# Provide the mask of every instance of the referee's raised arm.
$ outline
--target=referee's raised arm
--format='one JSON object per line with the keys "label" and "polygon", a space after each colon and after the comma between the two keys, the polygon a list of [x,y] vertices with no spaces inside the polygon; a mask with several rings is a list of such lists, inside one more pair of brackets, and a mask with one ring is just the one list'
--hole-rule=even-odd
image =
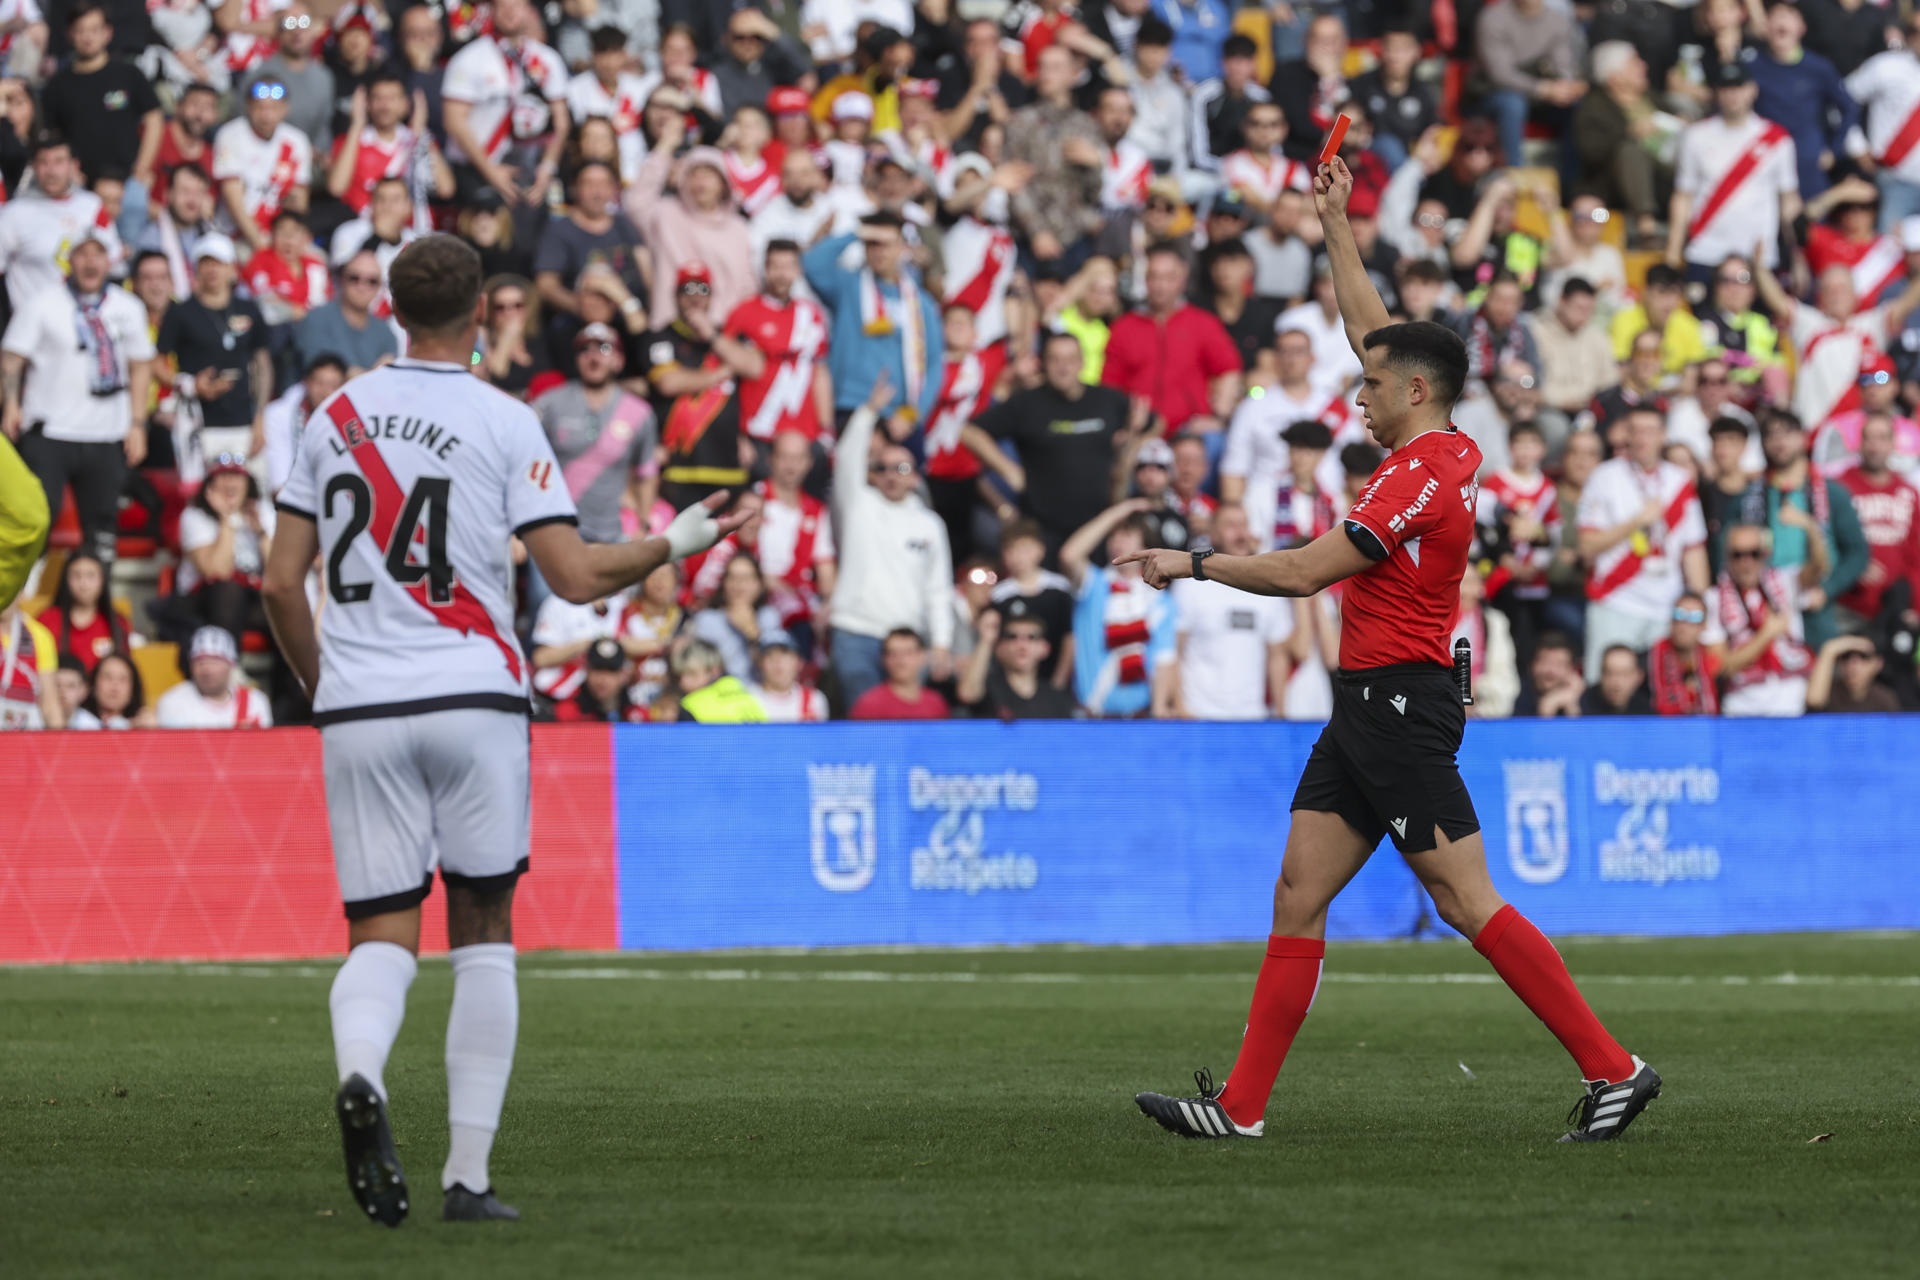
{"label": "referee's raised arm", "polygon": [[1340,312],[1351,348],[1364,359],[1363,339],[1366,334],[1390,323],[1389,314],[1366,270],[1346,215],[1355,180],[1342,159],[1337,155],[1318,167],[1314,180],[1314,194]]}

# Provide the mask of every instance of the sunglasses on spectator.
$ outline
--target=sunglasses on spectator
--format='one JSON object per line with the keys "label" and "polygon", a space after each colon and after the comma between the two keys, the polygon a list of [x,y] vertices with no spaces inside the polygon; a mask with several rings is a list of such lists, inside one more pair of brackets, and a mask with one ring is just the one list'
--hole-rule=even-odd
{"label": "sunglasses on spectator", "polygon": [[287,95],[286,86],[280,83],[271,81],[260,81],[252,85],[249,91],[249,96],[254,100],[283,100]]}
{"label": "sunglasses on spectator", "polygon": [[1419,226],[1428,229],[1444,229],[1446,222],[1445,216],[1437,214],[1427,214],[1418,216],[1416,220]]}
{"label": "sunglasses on spectator", "polygon": [[707,296],[711,295],[711,287],[708,283],[701,281],[691,281],[680,285],[679,292],[684,295]]}
{"label": "sunglasses on spectator", "polygon": [[345,272],[342,277],[346,283],[360,285],[380,285],[381,277],[377,274],[368,274]]}
{"label": "sunglasses on spectator", "polygon": [[1702,609],[1682,608],[1676,607],[1673,612],[1672,621],[1681,623],[1704,624],[1706,620],[1706,612]]}
{"label": "sunglasses on spectator", "polygon": [[1720,283],[1745,285],[1753,283],[1753,277],[1749,272],[1742,270],[1730,273],[1721,274],[1716,277],[1716,282]]}
{"label": "sunglasses on spectator", "polygon": [[1589,221],[1598,224],[1605,224],[1611,220],[1611,211],[1604,207],[1597,207],[1582,215],[1576,215],[1579,219]]}
{"label": "sunglasses on spectator", "polygon": [[994,571],[984,568],[975,568],[968,573],[968,581],[971,585],[982,586],[991,586],[996,584],[998,580],[997,575]]}
{"label": "sunglasses on spectator", "polygon": [[209,472],[223,468],[246,468],[248,460],[244,453],[230,452],[223,452],[208,460],[207,468]]}
{"label": "sunglasses on spectator", "polygon": [[894,464],[887,464],[880,462],[870,463],[869,468],[869,474],[883,474],[889,472],[899,475],[906,476],[915,474],[915,466],[910,462],[902,461]]}
{"label": "sunglasses on spectator", "polygon": [[1531,375],[1525,375],[1515,378],[1502,376],[1497,379],[1500,383],[1512,386],[1516,386],[1522,389],[1531,390],[1536,386],[1536,379]]}
{"label": "sunglasses on spectator", "polygon": [[302,30],[309,29],[312,25],[312,17],[304,15],[299,16],[290,16],[283,19],[280,24],[282,30]]}
{"label": "sunglasses on spectator", "polygon": [[1892,375],[1883,370],[1879,370],[1869,373],[1860,375],[1857,381],[1859,386],[1863,387],[1888,385],[1892,380]]}
{"label": "sunglasses on spectator", "polygon": [[1750,549],[1730,549],[1727,554],[1729,560],[1757,560],[1765,558],[1766,552],[1758,547]]}

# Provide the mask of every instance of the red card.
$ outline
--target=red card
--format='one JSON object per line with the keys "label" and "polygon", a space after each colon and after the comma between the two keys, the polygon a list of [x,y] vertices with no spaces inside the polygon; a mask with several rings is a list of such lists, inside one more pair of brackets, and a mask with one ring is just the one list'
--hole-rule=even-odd
{"label": "red card", "polygon": [[1318,164],[1328,164],[1337,153],[1351,124],[1350,116],[1340,112],[1331,128],[1325,143],[1319,155]]}

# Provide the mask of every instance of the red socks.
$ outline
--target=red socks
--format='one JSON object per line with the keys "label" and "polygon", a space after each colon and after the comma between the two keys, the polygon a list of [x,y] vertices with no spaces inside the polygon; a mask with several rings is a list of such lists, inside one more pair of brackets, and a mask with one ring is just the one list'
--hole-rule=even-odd
{"label": "red socks", "polygon": [[1472,942],[1521,1001],[1544,1023],[1576,1061],[1584,1079],[1615,1081],[1627,1080],[1634,1070],[1630,1056],[1609,1034],[1595,1016],[1571,978],[1557,950],[1536,927],[1509,904],[1498,910]]}
{"label": "red socks", "polygon": [[1241,1049],[1220,1096],[1221,1105],[1237,1124],[1249,1126],[1263,1117],[1281,1065],[1316,995],[1325,951],[1324,940],[1272,935],[1259,973]]}

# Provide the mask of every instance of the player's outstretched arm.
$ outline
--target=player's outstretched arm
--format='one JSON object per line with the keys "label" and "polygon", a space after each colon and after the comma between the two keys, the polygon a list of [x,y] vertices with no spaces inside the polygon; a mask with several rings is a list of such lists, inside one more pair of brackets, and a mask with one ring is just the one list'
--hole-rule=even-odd
{"label": "player's outstretched arm", "polygon": [[1390,323],[1389,314],[1367,273],[1346,215],[1355,180],[1342,159],[1336,155],[1328,163],[1320,165],[1314,179],[1314,193],[1340,312],[1352,350],[1364,357],[1363,341],[1365,334]]}
{"label": "player's outstretched arm", "polygon": [[318,531],[313,519],[283,507],[279,510],[275,533],[271,542],[263,578],[262,600],[267,619],[279,648],[310,699],[314,696],[319,676],[319,659],[317,631],[306,593],[306,578],[319,552]]}
{"label": "player's outstretched arm", "polygon": [[556,522],[526,531],[522,538],[537,567],[556,594],[574,604],[592,603],[640,582],[662,565],[706,550],[750,519],[751,510],[738,510],[725,516],[716,515],[731,497],[724,490],[680,512],[662,535],[635,542],[612,544],[588,544],[581,540],[574,525]]}
{"label": "player's outstretched arm", "polygon": [[[1374,563],[1342,528],[1334,528],[1305,547],[1250,556],[1213,555],[1205,560],[1204,570],[1206,578],[1252,594],[1306,598],[1371,567]],[[1171,549],[1155,549],[1131,553],[1118,559],[1115,564],[1141,563],[1145,580],[1155,588],[1165,588],[1172,580],[1192,577],[1192,553]]]}

